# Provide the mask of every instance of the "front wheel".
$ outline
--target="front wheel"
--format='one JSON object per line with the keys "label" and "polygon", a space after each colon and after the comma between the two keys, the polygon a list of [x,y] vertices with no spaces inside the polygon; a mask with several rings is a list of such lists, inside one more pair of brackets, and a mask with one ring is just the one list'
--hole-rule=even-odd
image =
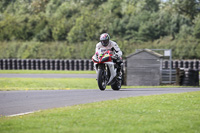
{"label": "front wheel", "polygon": [[106,75],[104,70],[103,69],[99,69],[98,72],[97,80],[100,91],[101,89],[102,91],[106,89]]}

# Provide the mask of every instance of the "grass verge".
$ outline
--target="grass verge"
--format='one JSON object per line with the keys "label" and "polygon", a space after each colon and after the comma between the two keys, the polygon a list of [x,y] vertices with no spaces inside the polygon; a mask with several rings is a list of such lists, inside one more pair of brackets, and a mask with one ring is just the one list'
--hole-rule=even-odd
{"label": "grass verge", "polygon": [[0,78],[0,89],[1,91],[16,90],[61,90],[66,89],[64,90],[75,89],[98,89],[98,86],[96,80],[92,78]]}
{"label": "grass verge", "polygon": [[[97,83],[95,79],[87,78],[41,78],[0,78],[0,91],[20,90],[59,90],[68,89],[66,90],[73,89],[98,89],[98,87]],[[93,71],[62,71],[36,70],[0,70],[0,75],[1,73],[4,74],[94,74],[97,72]],[[167,85],[163,85],[161,86],[122,86],[122,88],[158,88],[179,87],[181,86]],[[108,86],[107,85],[107,89],[109,89],[112,87]]]}
{"label": "grass verge", "polygon": [[[98,85],[96,79],[92,78],[0,78],[0,91],[4,91],[21,90],[62,90],[79,89],[98,89]],[[179,87],[181,86],[122,86],[122,88],[164,88]],[[106,89],[110,89],[112,87],[108,86],[107,85]]]}
{"label": "grass verge", "polygon": [[67,71],[59,70],[61,71],[53,70],[0,70],[0,73],[3,74],[94,74],[97,72],[93,71]]}
{"label": "grass verge", "polygon": [[9,117],[4,117],[0,118],[0,129],[1,133],[30,133],[35,132],[39,133],[70,132],[74,132],[99,133],[113,133],[111,132],[119,133],[123,132],[124,133],[134,132],[138,133],[151,132],[161,133],[166,132],[181,133],[179,132],[190,133],[196,133],[200,131],[200,92],[192,92],[188,93],[174,94],[169,94],[149,96],[145,96],[126,98],[115,100],[94,103],[72,106],[63,108],[53,109],[43,111],[32,114],[27,115],[8,118]]}

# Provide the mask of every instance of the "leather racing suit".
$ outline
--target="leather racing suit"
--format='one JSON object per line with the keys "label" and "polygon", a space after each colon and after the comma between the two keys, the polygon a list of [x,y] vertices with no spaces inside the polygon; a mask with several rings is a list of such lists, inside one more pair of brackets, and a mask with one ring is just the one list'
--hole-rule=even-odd
{"label": "leather racing suit", "polygon": [[[118,57],[122,57],[122,52],[119,47],[117,43],[113,41],[109,40],[109,44],[106,46],[104,46],[100,43],[102,42],[100,42],[96,44],[96,51],[95,49],[96,52],[94,53],[98,52],[99,49],[103,48],[104,49],[111,50],[113,47],[116,52],[116,54]],[[108,65],[111,73],[111,76],[108,82],[108,85],[116,75],[117,72],[116,71],[114,68],[114,65]],[[96,71],[97,74],[98,72],[98,71],[96,67],[96,65],[98,64],[94,63],[94,68]]]}
{"label": "leather racing suit", "polygon": [[110,40],[108,46],[106,46],[106,47],[101,44],[101,42],[97,43],[96,48],[95,52],[96,51],[97,53],[99,49],[102,48],[109,49],[114,48],[116,52],[116,55],[117,53],[118,57],[121,57],[122,56],[122,52],[116,42]]}

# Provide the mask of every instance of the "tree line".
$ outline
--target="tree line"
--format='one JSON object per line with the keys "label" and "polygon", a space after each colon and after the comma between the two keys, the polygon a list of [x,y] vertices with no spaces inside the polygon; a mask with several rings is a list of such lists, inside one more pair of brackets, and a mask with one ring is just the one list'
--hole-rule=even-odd
{"label": "tree line", "polygon": [[24,59],[31,58],[46,58],[59,59],[63,58],[70,59],[77,59],[90,58],[94,53],[95,46],[99,39],[99,34],[106,32],[110,34],[112,40],[117,42],[124,53],[124,57],[138,49],[144,48],[163,49],[173,49],[173,58],[184,59],[194,59],[200,58],[200,4],[198,0],[169,0],[165,2],[158,0],[91,0],[0,0],[0,58],[20,58]]}

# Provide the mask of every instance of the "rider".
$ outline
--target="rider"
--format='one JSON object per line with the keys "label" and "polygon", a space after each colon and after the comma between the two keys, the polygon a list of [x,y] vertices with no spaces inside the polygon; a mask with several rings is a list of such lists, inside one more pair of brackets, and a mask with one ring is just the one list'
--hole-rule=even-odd
{"label": "rider", "polygon": [[[98,52],[99,49],[102,48],[109,50],[115,50],[115,54],[116,53],[114,56],[118,58],[118,59],[122,57],[122,52],[116,42],[110,40],[110,37],[108,33],[104,33],[100,35],[100,42],[96,44],[96,52],[94,53]],[[111,82],[116,75],[116,73],[114,69],[114,65],[109,65],[110,73],[111,71],[111,76],[108,82],[108,84]],[[95,67],[94,67],[95,69],[97,68]],[[96,65],[95,63],[94,65]]]}

